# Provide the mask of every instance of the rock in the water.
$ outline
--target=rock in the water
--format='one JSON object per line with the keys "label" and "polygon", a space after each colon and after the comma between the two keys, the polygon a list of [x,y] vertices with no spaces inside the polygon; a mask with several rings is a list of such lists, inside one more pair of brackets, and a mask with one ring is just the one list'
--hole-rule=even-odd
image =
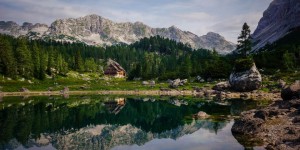
{"label": "rock in the water", "polygon": [[247,92],[259,89],[262,83],[262,79],[261,75],[256,67],[256,66],[254,63],[253,66],[248,70],[240,72],[235,72],[237,71],[232,72],[230,76],[229,82],[232,88],[237,91],[243,92]]}
{"label": "rock in the water", "polygon": [[300,98],[300,81],[298,80],[296,81],[292,84],[291,85],[284,88],[281,92],[281,96],[283,99],[284,100],[289,100],[297,98]]}
{"label": "rock in the water", "polygon": [[206,118],[210,116],[205,112],[201,111],[200,111],[197,113],[197,117],[200,118]]}
{"label": "rock in the water", "polygon": [[223,91],[230,88],[230,86],[229,82],[219,82],[221,83],[217,83],[212,89],[218,91]]}

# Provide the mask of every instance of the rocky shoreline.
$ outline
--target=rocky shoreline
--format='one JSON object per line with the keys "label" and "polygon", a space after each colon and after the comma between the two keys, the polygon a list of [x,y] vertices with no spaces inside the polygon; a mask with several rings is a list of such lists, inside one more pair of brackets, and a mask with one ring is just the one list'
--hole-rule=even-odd
{"label": "rocky shoreline", "polygon": [[282,90],[281,95],[282,99],[279,99],[269,106],[263,109],[256,110],[252,110],[242,113],[239,119],[235,120],[235,122],[232,128],[232,132],[236,139],[243,145],[247,147],[261,146],[265,146],[266,150],[299,150],[300,148],[300,89],[300,82],[296,82],[288,87],[286,87]]}
{"label": "rocky shoreline", "polygon": [[280,98],[280,93],[270,93],[258,91],[248,92],[244,92],[220,91],[207,89],[187,90],[174,90],[169,89],[171,90],[117,90],[89,91],[39,91],[35,91],[13,92],[0,92],[0,96],[37,96],[58,95],[79,95],[88,94],[109,95],[143,95],[148,96],[146,95],[153,96],[157,95],[160,96],[190,96],[201,97],[211,99],[215,98],[220,100],[227,99],[231,99],[240,98],[244,99],[263,100],[261,99],[269,100],[273,100],[278,99],[279,96]]}

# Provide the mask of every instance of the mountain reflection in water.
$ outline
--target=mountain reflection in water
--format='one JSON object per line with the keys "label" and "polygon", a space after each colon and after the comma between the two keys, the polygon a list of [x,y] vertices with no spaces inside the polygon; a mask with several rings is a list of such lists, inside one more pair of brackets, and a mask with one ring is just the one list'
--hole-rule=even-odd
{"label": "mountain reflection in water", "polygon": [[[229,104],[211,102],[202,100],[180,100],[173,98],[162,100],[151,98],[127,98],[113,97],[91,96],[71,96],[67,99],[56,97],[30,97],[24,100],[18,97],[4,97],[2,102],[0,102],[0,149],[106,149],[177,149],[185,147],[189,149],[201,148],[206,149],[224,149],[225,144],[230,149],[243,149],[243,146],[238,143],[231,134],[230,129],[234,121],[227,116],[237,115],[243,110],[249,109],[257,106],[257,102],[235,100],[229,101]],[[209,119],[197,120],[192,118],[192,115],[202,110],[213,117]],[[191,143],[191,145],[184,145],[184,143]],[[213,140],[218,143],[212,143]]]}

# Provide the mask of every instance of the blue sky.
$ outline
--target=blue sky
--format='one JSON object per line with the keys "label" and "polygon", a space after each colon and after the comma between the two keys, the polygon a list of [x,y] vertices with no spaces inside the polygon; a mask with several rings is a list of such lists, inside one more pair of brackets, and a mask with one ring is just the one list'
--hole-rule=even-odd
{"label": "blue sky", "polygon": [[263,12],[269,5],[272,0],[0,0],[0,20],[5,21],[14,21],[20,24],[26,21],[33,23],[45,23],[49,25],[56,19],[81,17],[90,14],[96,14],[117,22],[133,22],[140,21],[152,27],[169,27],[173,25],[183,30],[189,31],[199,35],[203,35],[210,31],[219,33],[229,40],[235,43],[243,23],[246,22],[250,25],[252,31],[254,31],[260,18],[262,17]]}

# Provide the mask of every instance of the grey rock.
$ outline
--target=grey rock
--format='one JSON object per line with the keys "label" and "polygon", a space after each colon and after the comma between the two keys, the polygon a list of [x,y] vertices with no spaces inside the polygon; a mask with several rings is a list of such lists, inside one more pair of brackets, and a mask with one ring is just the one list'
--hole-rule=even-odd
{"label": "grey rock", "polygon": [[254,116],[254,118],[259,118],[263,120],[267,120],[268,116],[269,116],[269,112],[262,110],[260,110],[256,112]]}
{"label": "grey rock", "polygon": [[147,81],[142,81],[142,85],[149,85],[149,82]]}
{"label": "grey rock", "polygon": [[281,96],[283,99],[284,100],[289,100],[297,98],[300,98],[300,81],[298,81],[300,80],[296,81],[292,84],[290,86],[286,86],[281,92]]}
{"label": "grey rock", "polygon": [[22,87],[20,90],[20,92],[28,92],[30,91],[26,88]]}
{"label": "grey rock", "polygon": [[231,130],[232,130],[232,133],[237,134],[254,134],[260,132],[261,132],[262,129],[260,128],[261,126],[264,122],[262,119],[258,118],[253,118],[252,113],[244,113],[243,117],[235,121],[235,122]]}
{"label": "grey rock", "polygon": [[180,79],[177,79],[173,80],[170,84],[171,89],[172,88],[176,88],[181,85],[181,80]]}
{"label": "grey rock", "polygon": [[300,104],[300,100],[298,99],[292,101],[284,101],[280,100],[275,102],[268,107],[257,110],[252,110],[245,112],[241,114],[240,118],[236,119],[234,124],[231,130],[236,139],[240,142],[253,142],[251,146],[268,145],[266,149],[300,149],[300,141],[298,140],[300,136],[299,120],[299,115],[289,109],[280,109],[286,106],[292,106],[291,102]]}
{"label": "grey rock", "polygon": [[257,27],[252,36],[254,45],[253,50],[254,51],[256,51],[264,46],[268,43],[272,43],[279,39],[283,37],[290,32],[291,29],[295,28],[300,26],[300,1],[298,0],[273,0],[267,10],[263,13],[263,17],[260,20]]}
{"label": "grey rock", "polygon": [[201,111],[200,111],[197,113],[197,117],[200,118],[206,118],[210,116],[205,112]]}
{"label": "grey rock", "polygon": [[226,90],[230,88],[230,86],[229,82],[220,82],[216,84],[212,89],[218,91],[222,91]]}
{"label": "grey rock", "polygon": [[278,82],[278,88],[284,88],[286,84],[287,83],[283,80],[281,78]]}
{"label": "grey rock", "polygon": [[255,64],[253,64],[253,66],[248,70],[240,72],[235,72],[237,71],[232,72],[230,76],[229,82],[232,88],[237,91],[243,92],[247,92],[259,89],[262,83],[262,79],[261,75],[257,69]]}
{"label": "grey rock", "polygon": [[176,79],[172,81],[173,80],[169,81],[169,87],[173,88],[177,88],[179,86],[183,86],[189,81],[186,79],[181,80],[179,79],[180,78]]}
{"label": "grey rock", "polygon": [[153,80],[149,82],[150,86],[155,86],[155,84],[156,84],[154,80]]}

